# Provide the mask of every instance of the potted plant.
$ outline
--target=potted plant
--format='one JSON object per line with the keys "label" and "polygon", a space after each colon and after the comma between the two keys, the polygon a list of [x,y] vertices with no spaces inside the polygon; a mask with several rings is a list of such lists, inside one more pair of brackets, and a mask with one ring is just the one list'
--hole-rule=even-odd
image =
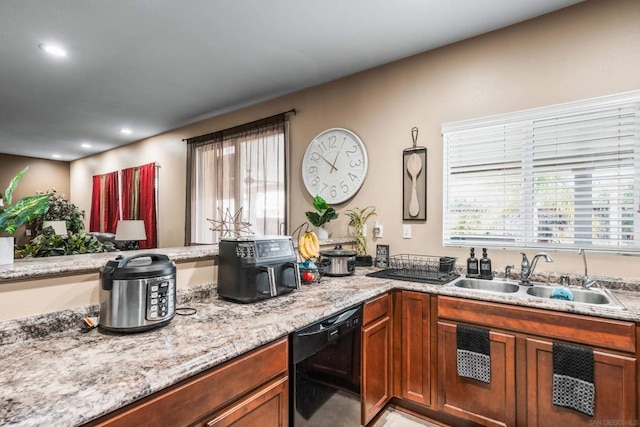
{"label": "potted plant", "polygon": [[338,214],[333,207],[330,207],[326,201],[320,196],[316,195],[313,200],[313,205],[317,212],[309,211],[304,213],[311,224],[317,227],[317,234],[319,239],[326,239],[328,236],[328,232],[323,226],[332,220],[338,218]]}
{"label": "potted plant", "polygon": [[57,235],[53,229],[49,228],[44,228],[40,234],[16,251],[17,256],[24,258],[49,257],[53,256],[70,255],[109,252],[116,250],[115,245],[109,241],[101,242],[94,236],[83,231],[66,235]]}
{"label": "potted plant", "polygon": [[372,266],[372,257],[367,254],[367,244],[364,229],[365,223],[371,216],[376,215],[375,208],[371,206],[366,207],[361,209],[359,208],[355,208],[346,212],[350,220],[348,225],[353,227],[353,231],[356,242],[355,244],[356,248],[356,265],[361,266]]}
{"label": "potted plant", "polygon": [[25,197],[13,204],[13,194],[17,186],[19,181],[27,171],[29,167],[27,166],[12,179],[4,193],[0,195],[0,235],[5,236],[0,238],[0,265],[12,264],[14,257],[14,239],[13,235],[20,226],[32,220],[46,211],[49,201],[49,194],[41,194]]}
{"label": "potted plant", "polygon": [[43,215],[37,217],[33,222],[33,231],[36,236],[42,233],[43,226],[44,221],[64,221],[67,230],[72,233],[78,233],[84,229],[84,225],[85,211],[80,209],[78,206],[65,199],[64,195],[58,194],[55,189],[46,192],[37,194],[49,194],[49,204],[48,208]]}

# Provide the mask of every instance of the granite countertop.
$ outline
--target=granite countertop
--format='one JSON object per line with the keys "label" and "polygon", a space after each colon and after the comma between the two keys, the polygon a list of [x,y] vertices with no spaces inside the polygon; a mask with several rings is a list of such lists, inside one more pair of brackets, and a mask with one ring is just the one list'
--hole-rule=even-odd
{"label": "granite countertop", "polygon": [[[107,334],[97,329],[81,334],[77,326],[64,328],[59,325],[81,317],[78,313],[62,312],[53,317],[49,315],[0,323],[0,355],[3,365],[0,381],[0,425],[39,426],[72,426],[82,424],[182,380],[286,335],[306,325],[395,288],[499,302],[633,321],[640,321],[640,293],[625,291],[614,292],[628,310],[606,309],[576,304],[493,295],[448,286],[396,281],[364,276],[370,269],[359,268],[354,276],[330,278],[324,276],[319,283],[308,285],[290,294],[253,304],[238,304],[217,299],[213,285],[203,287],[198,297],[181,296],[178,306],[197,308],[194,316],[176,316],[167,326],[143,333],[128,335]],[[56,333],[46,328],[51,324]]]}
{"label": "granite countertop", "polygon": [[[92,254],[72,255],[41,258],[27,258],[15,260],[13,264],[0,266],[0,285],[5,281],[25,280],[36,279],[51,276],[55,276],[93,272],[97,272],[105,265],[107,261],[121,255],[126,257],[144,253],[164,254],[177,263],[209,259],[214,259],[218,254],[218,244],[213,245],[204,245],[180,247],[149,249],[120,252],[111,252]],[[326,246],[338,244],[350,244],[354,242],[353,237],[336,238],[324,239],[320,241],[321,246]],[[298,242],[293,242],[296,247]]]}

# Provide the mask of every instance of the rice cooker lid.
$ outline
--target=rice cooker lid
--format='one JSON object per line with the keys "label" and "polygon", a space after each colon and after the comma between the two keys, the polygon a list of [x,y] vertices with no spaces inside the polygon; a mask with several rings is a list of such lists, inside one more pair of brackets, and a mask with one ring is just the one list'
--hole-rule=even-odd
{"label": "rice cooker lid", "polygon": [[342,244],[337,244],[334,248],[334,249],[326,251],[321,251],[320,254],[321,255],[329,257],[354,257],[356,256],[356,252],[352,250],[344,250],[341,245]]}
{"label": "rice cooker lid", "polygon": [[128,257],[118,256],[114,259],[108,261],[103,269],[102,273],[110,277],[115,280],[126,280],[140,278],[145,278],[162,276],[175,274],[176,270],[175,263],[170,260],[168,256],[162,254],[146,253],[135,255]]}

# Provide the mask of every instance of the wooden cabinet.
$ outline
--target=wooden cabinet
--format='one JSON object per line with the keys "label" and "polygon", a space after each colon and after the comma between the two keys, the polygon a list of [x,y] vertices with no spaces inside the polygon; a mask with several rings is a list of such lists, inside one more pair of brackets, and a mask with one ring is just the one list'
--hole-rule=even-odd
{"label": "wooden cabinet", "polygon": [[594,350],[594,379],[595,389],[594,416],[592,417],[567,408],[552,405],[552,391],[553,364],[552,353],[553,345],[551,341],[530,338],[526,338],[527,402],[527,425],[531,427],[544,426],[611,425],[615,424],[620,425],[635,422],[636,418],[636,358],[599,350]]}
{"label": "wooden cabinet", "polygon": [[365,425],[375,417],[379,411],[383,409],[391,397],[391,294],[386,294],[364,305],[362,336],[362,358],[361,367],[362,371],[361,398],[362,412],[361,421]]}
{"label": "wooden cabinet", "polygon": [[401,397],[428,407],[432,406],[431,380],[432,376],[432,357],[430,319],[431,311],[430,307],[431,297],[427,294],[408,291],[403,291],[398,294],[401,300],[401,324],[398,332],[400,336],[400,386],[399,393]]}
{"label": "wooden cabinet", "polygon": [[209,420],[197,424],[209,427],[263,427],[267,426],[280,427],[284,427],[288,425],[288,417],[287,413],[288,401],[288,390],[286,378],[281,378],[266,385],[235,404],[215,415]]}
{"label": "wooden cabinet", "polygon": [[[609,425],[633,422],[637,419],[637,386],[636,325],[630,322],[471,300],[447,297],[438,297],[439,377],[439,410],[485,425],[569,426],[580,425]],[[552,405],[553,358],[552,351],[554,341],[589,347],[594,351],[595,410],[593,418],[568,408]],[[455,377],[452,366],[455,366],[455,326],[458,322],[471,324],[490,329],[490,341],[492,383],[483,387],[482,383],[470,385]],[[505,373],[494,372],[494,364]],[[516,419],[511,415],[515,401]],[[503,404],[506,409],[503,414],[498,410]]]}
{"label": "wooden cabinet", "polygon": [[125,427],[136,426],[176,426],[199,425],[226,426],[233,425],[271,427],[287,426],[288,420],[288,346],[285,338],[244,355],[222,365],[211,369],[87,424],[93,426]]}
{"label": "wooden cabinet", "polygon": [[492,330],[489,335],[490,347],[490,383],[483,382],[458,376],[457,369],[457,355],[456,323],[438,321],[439,358],[438,363],[438,377],[439,381],[438,398],[438,409],[445,413],[488,426],[516,426],[516,379],[515,364],[516,360],[515,343],[516,339],[514,335],[498,332]]}

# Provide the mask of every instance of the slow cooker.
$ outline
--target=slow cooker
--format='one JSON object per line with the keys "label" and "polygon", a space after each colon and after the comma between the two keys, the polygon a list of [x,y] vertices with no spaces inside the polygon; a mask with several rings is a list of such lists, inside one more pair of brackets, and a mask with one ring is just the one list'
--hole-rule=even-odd
{"label": "slow cooker", "polygon": [[100,303],[99,326],[106,330],[118,332],[141,332],[168,324],[175,315],[176,299],[176,266],[166,255],[158,254],[148,254],[144,253],[124,258],[121,255],[110,261],[100,270]]}
{"label": "slow cooker", "polygon": [[332,250],[320,251],[319,265],[321,273],[330,276],[345,276],[353,274],[355,270],[356,258],[356,251],[343,249],[341,245],[337,244]]}

